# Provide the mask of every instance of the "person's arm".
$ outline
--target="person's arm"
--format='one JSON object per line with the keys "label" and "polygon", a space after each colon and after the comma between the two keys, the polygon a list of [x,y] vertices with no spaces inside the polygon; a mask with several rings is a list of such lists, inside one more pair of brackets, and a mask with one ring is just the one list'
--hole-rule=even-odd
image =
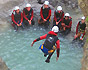
{"label": "person's arm", "polygon": [[41,17],[44,21],[44,18],[42,13],[42,9],[41,7],[40,14]]}
{"label": "person's arm", "polygon": [[76,29],[76,36],[78,32],[79,23],[78,22]]}
{"label": "person's arm", "polygon": [[25,11],[23,11],[23,15],[26,20],[28,21],[28,19],[25,14]]}
{"label": "person's arm", "polygon": [[32,47],[34,43],[38,41],[46,38],[47,34],[46,34],[42,36],[41,36],[33,41],[31,45]]}
{"label": "person's arm", "polygon": [[51,15],[51,9],[49,10],[49,14],[46,19],[47,21]]}
{"label": "person's arm", "polygon": [[14,20],[14,16],[13,12],[11,16],[13,23],[15,23],[17,26],[18,23]]}
{"label": "person's arm", "polygon": [[55,60],[58,60],[60,52],[60,40],[57,40],[56,44],[57,46],[56,45],[57,51],[57,59]]}
{"label": "person's arm", "polygon": [[34,19],[33,18],[33,14],[34,16],[33,11],[32,9],[31,15],[31,19],[30,20]]}
{"label": "person's arm", "polygon": [[23,14],[21,12],[21,24],[23,21]]}
{"label": "person's arm", "polygon": [[66,28],[71,28],[72,24],[72,21],[70,21],[69,25],[65,25]]}

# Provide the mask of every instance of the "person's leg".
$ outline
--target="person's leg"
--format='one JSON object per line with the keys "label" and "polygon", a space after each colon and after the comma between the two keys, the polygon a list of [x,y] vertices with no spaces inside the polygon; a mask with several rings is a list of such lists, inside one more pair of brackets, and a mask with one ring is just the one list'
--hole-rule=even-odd
{"label": "person's leg", "polygon": [[48,63],[50,62],[51,55],[52,56],[55,51],[55,50],[50,54],[49,54],[46,60],[44,61]]}
{"label": "person's leg", "polygon": [[44,23],[44,27],[47,28],[48,28],[50,23],[51,22],[47,21]]}
{"label": "person's leg", "polygon": [[42,26],[44,22],[42,18],[38,20],[38,25],[41,26]]}
{"label": "person's leg", "polygon": [[26,26],[30,25],[29,24],[29,22],[28,21],[24,19],[23,25],[24,24]]}
{"label": "person's leg", "polygon": [[24,29],[24,25],[22,21],[22,27],[21,25],[22,29]]}
{"label": "person's leg", "polygon": [[34,25],[35,23],[34,19],[32,19],[31,24]]}
{"label": "person's leg", "polygon": [[15,23],[14,29],[17,31],[18,31],[18,27]]}

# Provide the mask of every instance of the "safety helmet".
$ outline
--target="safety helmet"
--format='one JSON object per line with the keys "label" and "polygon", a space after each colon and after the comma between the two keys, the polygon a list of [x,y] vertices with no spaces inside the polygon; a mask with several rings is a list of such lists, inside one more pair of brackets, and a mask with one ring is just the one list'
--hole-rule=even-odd
{"label": "safety helmet", "polygon": [[59,30],[58,26],[54,26],[52,29],[52,31],[57,33]]}
{"label": "safety helmet", "polygon": [[26,7],[31,7],[31,4],[26,4]]}
{"label": "safety helmet", "polygon": [[18,10],[20,8],[17,6],[16,5],[15,10]]}
{"label": "safety helmet", "polygon": [[71,15],[69,13],[65,13],[65,16],[69,17]]}
{"label": "safety helmet", "polygon": [[58,11],[61,11],[62,9],[61,5],[60,7],[59,5],[57,8]]}
{"label": "safety helmet", "polygon": [[45,1],[44,3],[45,5],[49,5],[49,1]]}
{"label": "safety helmet", "polygon": [[85,17],[84,16],[80,19],[85,20]]}

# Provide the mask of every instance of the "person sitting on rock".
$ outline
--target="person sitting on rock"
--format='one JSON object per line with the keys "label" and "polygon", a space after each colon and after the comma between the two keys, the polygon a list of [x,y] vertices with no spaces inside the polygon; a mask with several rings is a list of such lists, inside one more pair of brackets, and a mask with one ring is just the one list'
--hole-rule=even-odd
{"label": "person sitting on rock", "polygon": [[26,4],[26,6],[23,10],[24,22],[24,23],[27,27],[29,25],[34,25],[35,23],[33,17],[33,13],[34,15],[33,10],[34,9],[32,9],[30,4]]}
{"label": "person sitting on rock", "polygon": [[40,13],[41,19],[38,20],[39,25],[45,25],[43,26],[48,27],[50,22],[51,12],[51,8],[49,6],[49,2],[47,1],[45,1],[43,6],[41,8]]}
{"label": "person sitting on rock", "polygon": [[21,26],[23,28],[24,28],[23,23],[23,15],[21,11],[20,11],[18,6],[16,6],[14,11],[12,13],[11,17],[12,21],[12,25],[17,32],[18,28],[19,27]]}
{"label": "person sitting on rock", "polygon": [[82,16],[81,21],[78,22],[76,29],[76,33],[74,37],[74,39],[77,39],[79,36],[80,40],[84,40],[83,39],[85,35],[86,30],[85,17],[83,17]]}
{"label": "person sitting on rock", "polygon": [[69,14],[70,13],[66,13],[64,18],[63,19],[62,23],[61,24],[61,29],[60,29],[63,33],[64,34],[66,35],[67,34],[71,31],[72,23],[72,19]]}
{"label": "person sitting on rock", "polygon": [[64,17],[64,11],[63,13],[62,8],[63,7],[59,6],[58,6],[56,11],[55,9],[54,15],[53,26],[58,26],[60,28],[61,27],[61,23]]}

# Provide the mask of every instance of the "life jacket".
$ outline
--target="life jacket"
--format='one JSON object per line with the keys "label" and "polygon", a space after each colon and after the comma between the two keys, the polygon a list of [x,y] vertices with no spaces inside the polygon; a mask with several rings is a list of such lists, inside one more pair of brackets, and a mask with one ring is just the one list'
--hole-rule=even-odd
{"label": "life jacket", "polygon": [[45,8],[42,6],[41,10],[42,8],[42,13],[45,20],[49,14],[50,6],[49,8]]}
{"label": "life jacket", "polygon": [[71,21],[72,21],[72,18],[70,18],[66,20],[65,19],[64,17],[63,22],[64,23],[66,23],[64,24],[68,26]]}
{"label": "life jacket", "polygon": [[17,14],[15,10],[12,14],[14,14],[14,20],[17,22],[21,20],[21,11]]}
{"label": "life jacket", "polygon": [[54,35],[48,34],[44,43],[44,47],[48,49],[49,50],[53,49],[52,48],[55,44],[58,39],[58,37]]}
{"label": "life jacket", "polygon": [[86,27],[86,24],[81,22],[80,20],[79,22],[79,26],[80,30],[83,30],[84,31]]}
{"label": "life jacket", "polygon": [[25,7],[23,10],[24,11],[26,16],[29,18],[31,18],[32,14],[31,14],[33,10],[32,7],[29,12]]}
{"label": "life jacket", "polygon": [[59,13],[58,12],[56,9],[55,14],[57,19],[61,19],[63,15],[64,12],[63,11]]}

